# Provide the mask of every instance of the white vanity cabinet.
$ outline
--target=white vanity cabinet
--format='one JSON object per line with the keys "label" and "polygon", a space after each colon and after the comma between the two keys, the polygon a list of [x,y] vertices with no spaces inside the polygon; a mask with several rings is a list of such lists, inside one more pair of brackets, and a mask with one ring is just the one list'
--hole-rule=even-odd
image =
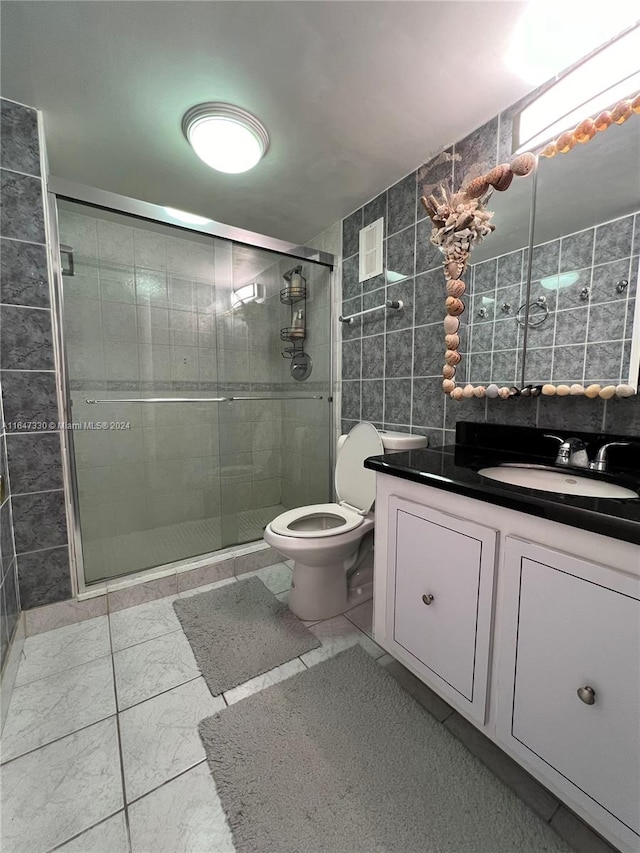
{"label": "white vanity cabinet", "polygon": [[612,815],[620,822],[620,832],[630,831],[629,838],[640,850],[640,583],[638,579],[573,556],[506,536],[504,559],[503,627],[499,641],[502,649],[496,733],[512,750],[561,785],[570,784],[592,799],[594,807]]}
{"label": "white vanity cabinet", "polygon": [[374,598],[374,639],[473,723],[623,853],[640,852],[640,546],[379,472],[377,478]]}
{"label": "white vanity cabinet", "polygon": [[387,578],[390,605],[387,615],[386,634],[391,652],[401,660],[408,661],[420,674],[422,678],[455,705],[463,707],[468,715],[482,724],[485,720],[493,590],[497,532],[488,527],[458,518],[452,518],[435,510],[401,498],[393,498],[389,503],[388,565],[392,568]]}

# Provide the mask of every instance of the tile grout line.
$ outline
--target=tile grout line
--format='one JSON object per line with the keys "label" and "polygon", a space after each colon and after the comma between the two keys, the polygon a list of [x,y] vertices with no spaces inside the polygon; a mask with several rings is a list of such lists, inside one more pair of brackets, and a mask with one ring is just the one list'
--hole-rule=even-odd
{"label": "tile grout line", "polygon": [[[111,655],[110,651],[97,657],[96,657],[72,665],[56,671],[52,673],[50,672],[45,675],[33,679],[19,684],[15,684],[14,689],[18,689],[36,683],[53,676],[59,676],[64,673],[88,664],[103,660]],[[41,634],[31,635],[37,637],[49,632],[41,632]],[[80,622],[72,624],[84,624]],[[31,639],[31,637],[27,637],[26,639]],[[91,620],[83,620],[87,622]],[[96,618],[103,618],[101,617],[93,617]],[[23,658],[25,656],[23,651]]]}
{"label": "tile grout line", "polygon": [[[34,241],[25,240],[14,237],[9,237],[2,234],[1,239],[11,242],[35,246],[40,246],[46,248],[46,243],[41,243]],[[33,176],[26,175],[29,177],[35,177]],[[5,171],[10,171],[9,169]]]}
{"label": "tile grout line", "polygon": [[199,675],[180,682],[167,689],[154,694],[123,708],[117,708],[117,714],[119,715],[123,714],[134,708],[137,708],[141,705],[154,700],[159,697],[164,695],[185,685],[196,681],[200,678],[203,678],[202,674]]}
{"label": "tile grout line", "polygon": [[129,804],[125,805],[125,810],[127,806],[133,805],[150,795],[165,787],[184,775],[203,764],[207,764],[207,759],[205,757],[182,771],[141,795],[131,800]]}
{"label": "tile grout line", "polygon": [[562,804],[559,800],[556,807],[547,822],[550,825],[552,821],[560,809],[562,805]]}
{"label": "tile grout line", "polygon": [[27,305],[20,303],[14,303],[0,302],[0,306],[3,308],[15,309],[20,310],[24,309],[26,310],[45,311],[50,313],[52,309],[50,306],[39,306]]}
{"label": "tile grout line", "polygon": [[47,853],[54,853],[64,847],[66,844],[79,838],[85,833],[101,825],[112,818],[123,812],[123,809],[119,809],[106,817],[87,828],[56,845],[55,847],[47,848]]}
{"label": "tile grout line", "polygon": [[40,750],[50,746],[80,732],[85,731],[90,728],[117,716],[117,709],[103,717],[57,737],[51,740],[30,749],[5,761],[0,762],[0,767],[4,768],[15,762]]}
{"label": "tile grout line", "polygon": [[113,684],[114,698],[116,710],[116,733],[118,749],[118,757],[120,768],[121,787],[122,793],[126,835],[129,850],[132,850],[130,825],[126,792],[126,782],[124,770],[124,760],[122,748],[122,738],[118,700],[118,694],[115,664],[113,650],[113,642],[110,617],[108,615],[108,628]]}

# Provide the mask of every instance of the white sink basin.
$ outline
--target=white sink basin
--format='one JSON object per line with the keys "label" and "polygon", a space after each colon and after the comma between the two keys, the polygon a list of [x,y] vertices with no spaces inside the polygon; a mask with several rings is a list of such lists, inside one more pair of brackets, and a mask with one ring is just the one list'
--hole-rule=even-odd
{"label": "white sink basin", "polygon": [[484,477],[512,485],[538,490],[563,494],[604,498],[615,498],[638,499],[639,495],[631,489],[601,480],[583,477],[571,470],[565,472],[513,465],[504,465],[480,469],[478,473]]}

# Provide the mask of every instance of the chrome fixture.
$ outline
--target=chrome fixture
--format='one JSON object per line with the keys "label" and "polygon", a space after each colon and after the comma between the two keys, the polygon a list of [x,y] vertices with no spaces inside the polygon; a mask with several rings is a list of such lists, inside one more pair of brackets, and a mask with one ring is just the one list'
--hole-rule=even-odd
{"label": "chrome fixture", "polygon": [[593,705],[595,702],[595,698],[596,694],[594,689],[590,686],[586,685],[586,686],[578,688],[577,693],[578,696],[582,702],[588,705]]}
{"label": "chrome fixture", "polygon": [[429,605],[433,602],[434,598],[435,597],[431,594],[423,594],[422,596],[422,600],[425,605]]}
{"label": "chrome fixture", "polygon": [[147,404],[164,403],[185,403],[220,402],[225,402],[229,399],[225,397],[209,398],[190,398],[186,397],[182,398],[176,397],[174,398],[128,398],[106,399],[87,399],[84,401],[88,404],[115,403],[143,403]]}
{"label": "chrome fixture", "polygon": [[397,310],[401,310],[404,306],[403,300],[386,300],[385,304],[361,311],[348,316],[341,316],[338,318],[340,322],[349,324],[351,325],[356,318],[381,310],[385,310],[389,308]]}
{"label": "chrome fixture", "polygon": [[313,399],[320,400],[325,398],[321,395],[298,395],[276,396],[257,396],[236,396],[228,398],[229,402],[239,401],[274,400],[309,400]]}
{"label": "chrome fixture", "polygon": [[625,291],[628,286],[629,282],[625,279],[622,279],[616,283],[616,292],[621,293]]}
{"label": "chrome fixture", "polygon": [[254,167],[266,153],[269,147],[269,136],[266,129],[259,120],[250,113],[234,105],[220,102],[207,102],[193,107],[187,111],[182,120],[182,129],[185,136],[199,158],[209,166],[218,171],[234,174],[245,172]]}
{"label": "chrome fixture", "polygon": [[[60,197],[125,214],[176,226],[176,218],[166,212],[163,206],[154,204],[70,181],[66,179],[48,175],[47,182],[48,191]],[[206,224],[188,226],[185,222],[181,227],[186,230],[234,241],[254,249],[260,249],[285,255],[293,260],[312,261],[333,268],[336,260],[332,254],[310,247],[299,245],[212,220]]]}
{"label": "chrome fixture", "polygon": [[313,368],[313,361],[310,355],[305,352],[300,352],[292,357],[290,361],[290,373],[293,379],[297,381],[304,381],[309,377]]}
{"label": "chrome fixture", "polygon": [[212,221],[208,218],[185,211],[164,205],[164,211],[171,217],[181,223],[185,223],[191,225],[206,225]]}
{"label": "chrome fixture", "polygon": [[477,313],[480,318],[486,318],[489,314],[489,313],[487,308],[483,306],[478,309]]}
{"label": "chrome fixture", "polygon": [[521,315],[521,314],[527,306],[526,302],[519,307],[516,313],[516,322],[523,327],[527,326],[532,327],[536,327],[542,324],[546,319],[549,314],[549,307],[545,296],[539,296],[533,303],[529,304],[528,309],[537,308],[541,310],[541,315],[537,321],[533,321],[528,315],[525,320]]}
{"label": "chrome fixture", "polygon": [[556,440],[560,442],[555,464],[561,467],[570,467],[589,468],[589,460],[584,442],[581,439],[573,437],[565,439],[553,434],[544,434],[544,437]]}
{"label": "chrome fixture", "polygon": [[584,287],[580,292],[580,298],[582,301],[586,301],[589,299],[590,295],[590,288],[588,287]]}
{"label": "chrome fixture", "polygon": [[627,446],[631,445],[631,442],[625,441],[613,441],[615,442],[610,442],[603,445],[598,449],[596,456],[589,466],[592,470],[600,472],[608,472],[608,448],[615,446]]}
{"label": "chrome fixture", "polygon": [[322,395],[289,395],[287,396],[243,396],[200,398],[196,397],[192,398],[185,397],[163,398],[130,398],[96,399],[86,399],[85,402],[89,404],[116,403],[141,403],[145,404],[168,403],[184,403],[223,402],[276,400],[324,399]]}

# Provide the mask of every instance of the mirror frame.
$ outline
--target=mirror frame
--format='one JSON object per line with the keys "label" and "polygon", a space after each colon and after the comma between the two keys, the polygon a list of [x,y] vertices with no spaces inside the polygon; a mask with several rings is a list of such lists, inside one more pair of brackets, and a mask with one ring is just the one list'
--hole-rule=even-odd
{"label": "mirror frame", "polygon": [[[442,186],[440,199],[434,195],[420,199],[433,225],[430,241],[444,253],[444,272],[446,283],[445,350],[442,389],[453,400],[485,397],[507,399],[516,396],[583,396],[590,398],[628,397],[637,393],[637,387],[625,383],[603,386],[593,384],[586,387],[578,383],[568,386],[551,384],[502,387],[492,383],[486,386],[467,384],[463,387],[455,383],[456,370],[462,360],[459,332],[461,315],[466,308],[462,298],[466,290],[464,275],[472,249],[496,228],[491,223],[492,213],[485,208],[494,190],[501,192],[508,190],[515,176],[524,177],[535,171],[539,157],[549,158],[570,152],[577,144],[585,144],[614,124],[622,124],[635,114],[640,114],[640,92],[633,97],[619,101],[611,110],[604,110],[594,119],[589,117],[544,146],[537,156],[530,152],[520,154],[510,163],[501,164],[454,192]],[[632,344],[631,363],[640,362],[640,341],[637,334]],[[527,292],[525,315],[528,319],[530,303],[530,268],[527,272]],[[640,329],[640,299],[637,299],[633,329]],[[524,344],[526,348],[526,324]]]}

